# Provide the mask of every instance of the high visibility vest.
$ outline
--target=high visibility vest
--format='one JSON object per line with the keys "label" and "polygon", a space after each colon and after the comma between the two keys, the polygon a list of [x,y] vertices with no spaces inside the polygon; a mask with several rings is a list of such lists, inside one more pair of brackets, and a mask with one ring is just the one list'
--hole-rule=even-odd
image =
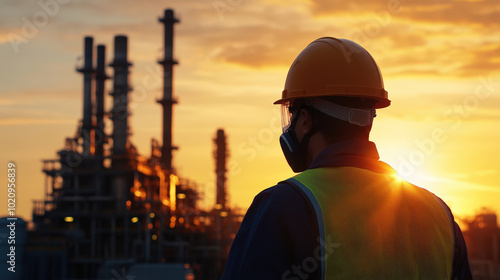
{"label": "high visibility vest", "polygon": [[453,219],[443,202],[427,190],[415,186],[397,177],[395,171],[382,174],[368,170],[354,167],[323,167],[308,170],[286,181],[302,192],[316,212],[319,228],[320,240],[313,256],[321,266],[323,279],[436,279],[443,280],[451,278],[454,248]]}

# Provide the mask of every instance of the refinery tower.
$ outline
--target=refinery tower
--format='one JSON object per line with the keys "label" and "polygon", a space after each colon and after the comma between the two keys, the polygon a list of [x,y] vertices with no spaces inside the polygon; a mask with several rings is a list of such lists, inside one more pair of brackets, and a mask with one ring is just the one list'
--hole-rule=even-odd
{"label": "refinery tower", "polygon": [[[208,279],[220,279],[229,247],[241,221],[241,216],[235,215],[226,204],[226,137],[222,129],[216,132],[215,149],[217,179],[214,206],[211,211],[201,211],[196,203],[200,194],[190,180],[178,177],[172,164],[172,130],[173,106],[176,102],[173,96],[173,66],[178,63],[173,59],[174,24],[179,22],[174,16],[173,10],[167,9],[159,20],[164,27],[164,57],[159,63],[164,69],[163,97],[157,101],[163,108],[162,142],[151,139],[151,153],[149,157],[140,155],[130,138],[128,95],[132,88],[129,84],[129,74],[133,66],[128,57],[128,38],[124,35],[115,35],[113,58],[108,62],[105,56],[105,45],[97,45],[95,62],[93,37],[84,37],[84,63],[76,70],[83,75],[83,117],[78,126],[76,135],[65,140],[64,148],[58,151],[58,159],[43,161],[43,171],[46,175],[44,199],[34,202],[32,224],[27,237],[25,261],[22,279]],[[106,117],[113,123],[111,136],[105,133]],[[106,90],[107,80],[112,80],[112,90]],[[106,111],[106,99],[111,99],[110,110]],[[107,65],[113,69],[112,77],[107,75]],[[107,92],[111,97],[105,98]]]}

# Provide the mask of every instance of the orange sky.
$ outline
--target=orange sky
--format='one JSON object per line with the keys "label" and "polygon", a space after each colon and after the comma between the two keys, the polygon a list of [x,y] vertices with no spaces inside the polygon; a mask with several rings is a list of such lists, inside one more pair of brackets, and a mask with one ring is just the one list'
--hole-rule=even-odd
{"label": "orange sky", "polygon": [[[293,175],[282,155],[278,141],[281,132],[279,108],[271,104],[280,96],[288,68],[296,56],[310,41],[325,35],[355,40],[371,53],[381,68],[392,105],[378,112],[372,133],[382,159],[397,169],[405,178],[439,195],[458,216],[471,215],[483,205],[500,212],[499,157],[500,87],[500,10],[496,0],[472,1],[399,0],[377,1],[276,0],[268,1],[246,0],[152,1],[74,1],[60,0],[24,1],[3,1],[0,13],[0,101],[1,161],[5,166],[10,159],[18,164],[18,214],[30,220],[32,200],[43,198],[43,177],[40,160],[56,158],[56,150],[63,148],[64,138],[73,136],[82,113],[82,76],[74,71],[82,52],[84,35],[93,35],[96,43],[107,44],[107,60],[111,60],[112,42],[115,33],[129,36],[129,57],[133,64],[130,81],[135,90],[130,94],[132,141],[142,155],[149,156],[151,137],[161,139],[161,108],[154,101],[162,95],[161,68],[155,63],[162,55],[162,26],[156,21],[166,7],[173,8],[182,22],[176,26],[174,56],[181,62],[174,70],[174,87],[179,103],[174,110],[174,143],[181,148],[175,154],[174,163],[180,176],[194,180],[205,195],[201,205],[208,207],[215,201],[214,163],[212,156],[212,140],[218,127],[226,130],[231,155],[229,176],[230,204],[246,209],[257,193]],[[0,199],[0,216],[6,213],[6,199]],[[6,172],[1,172],[0,179],[6,183]],[[111,91],[111,82],[107,82],[107,91]]]}

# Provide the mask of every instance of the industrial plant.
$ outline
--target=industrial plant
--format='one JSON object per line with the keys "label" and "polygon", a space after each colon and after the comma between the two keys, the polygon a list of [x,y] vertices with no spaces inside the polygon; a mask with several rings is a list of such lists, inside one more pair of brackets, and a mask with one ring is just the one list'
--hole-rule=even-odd
{"label": "industrial plant", "polygon": [[474,279],[479,280],[496,280],[500,279],[500,228],[497,222],[497,216],[495,212],[486,208],[482,208],[474,217],[465,220],[466,228],[463,232],[464,238],[467,245],[469,261]]}
{"label": "industrial plant", "polygon": [[[43,171],[45,175],[45,194],[42,200],[34,201],[32,225],[26,233],[25,251],[22,260],[22,273],[11,279],[49,280],[68,279],[220,279],[231,243],[243,218],[228,207],[226,182],[227,174],[226,162],[229,154],[224,129],[217,129],[213,141],[216,178],[216,198],[210,211],[200,209],[198,205],[200,194],[190,179],[178,176],[172,160],[172,153],[176,148],[172,143],[172,126],[173,108],[176,103],[173,92],[173,69],[177,62],[173,57],[174,24],[178,22],[173,10],[167,9],[159,20],[164,27],[164,58],[158,62],[163,68],[163,97],[157,101],[163,110],[162,140],[152,139],[150,156],[143,156],[131,142],[130,134],[128,95],[131,90],[129,79],[132,64],[128,56],[128,38],[124,35],[114,36],[114,56],[110,62],[105,58],[105,45],[94,46],[93,37],[84,37],[83,65],[76,70],[83,76],[83,118],[78,124],[76,136],[65,139],[64,148],[57,152],[58,159],[43,160]],[[112,121],[112,135],[105,134],[105,117]],[[106,113],[106,102],[111,102],[113,108]],[[107,76],[107,65],[113,69],[113,75]],[[107,90],[106,84],[112,81],[112,90]],[[112,101],[104,97],[108,91]]]}

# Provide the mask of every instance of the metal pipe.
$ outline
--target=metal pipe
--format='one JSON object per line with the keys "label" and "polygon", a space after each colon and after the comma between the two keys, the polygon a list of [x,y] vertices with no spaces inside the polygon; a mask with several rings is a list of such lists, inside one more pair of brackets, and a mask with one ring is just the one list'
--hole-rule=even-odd
{"label": "metal pipe", "polygon": [[171,171],[172,169],[172,150],[177,148],[172,145],[172,110],[173,104],[178,103],[173,98],[173,65],[179,63],[173,59],[173,46],[174,26],[179,20],[174,17],[174,11],[170,9],[166,9],[164,12],[164,17],[159,19],[159,22],[164,23],[164,59],[158,62],[164,69],[163,99],[156,101],[161,104],[163,108],[163,134],[162,157],[162,164],[165,169]]}
{"label": "metal pipe", "polygon": [[84,38],[84,64],[82,68],[78,68],[77,71],[83,74],[84,78],[83,99],[83,115],[81,135],[79,135],[83,138],[83,142],[82,151],[83,155],[90,155],[91,140],[92,118],[92,88],[93,60],[93,37],[88,36]]}

